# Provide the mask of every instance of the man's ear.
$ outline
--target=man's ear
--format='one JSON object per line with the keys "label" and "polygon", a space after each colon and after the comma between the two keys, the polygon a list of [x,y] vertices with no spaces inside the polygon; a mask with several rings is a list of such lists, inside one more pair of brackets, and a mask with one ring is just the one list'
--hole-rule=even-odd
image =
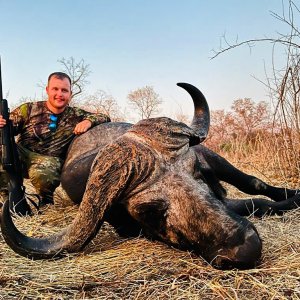
{"label": "man's ear", "polygon": [[46,87],[46,92],[48,96],[48,90],[49,92],[48,84]]}

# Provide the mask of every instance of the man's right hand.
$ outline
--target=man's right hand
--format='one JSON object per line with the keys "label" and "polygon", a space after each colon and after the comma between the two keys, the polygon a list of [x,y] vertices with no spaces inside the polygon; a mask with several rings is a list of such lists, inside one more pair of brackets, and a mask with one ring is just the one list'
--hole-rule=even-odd
{"label": "man's right hand", "polygon": [[3,128],[6,124],[6,120],[4,119],[2,115],[0,115],[0,128]]}

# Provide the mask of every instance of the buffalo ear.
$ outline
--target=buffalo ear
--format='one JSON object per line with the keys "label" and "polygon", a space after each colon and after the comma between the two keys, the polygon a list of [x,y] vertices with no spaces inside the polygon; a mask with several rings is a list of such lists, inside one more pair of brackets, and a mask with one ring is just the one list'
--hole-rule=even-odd
{"label": "buffalo ear", "polygon": [[135,208],[135,213],[137,216],[140,222],[147,228],[151,228],[151,230],[160,230],[165,222],[167,210],[169,205],[168,204],[165,200],[161,199],[154,199],[156,200],[151,200],[151,202],[145,202],[138,204]]}

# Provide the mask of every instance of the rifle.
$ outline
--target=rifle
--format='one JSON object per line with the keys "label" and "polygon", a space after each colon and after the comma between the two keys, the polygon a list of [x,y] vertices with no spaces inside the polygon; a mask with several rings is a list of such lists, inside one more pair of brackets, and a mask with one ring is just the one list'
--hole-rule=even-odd
{"label": "rifle", "polygon": [[13,122],[9,118],[10,113],[9,111],[7,99],[3,99],[2,86],[1,63],[1,57],[0,59],[0,114],[6,121],[6,125],[0,129],[0,138],[2,154],[1,161],[4,170],[6,171],[8,179],[9,205],[11,210],[20,215],[24,215],[28,214],[31,215],[31,210],[26,200],[25,193],[25,188],[23,182],[22,169],[21,164],[18,153],[17,146],[15,142]]}

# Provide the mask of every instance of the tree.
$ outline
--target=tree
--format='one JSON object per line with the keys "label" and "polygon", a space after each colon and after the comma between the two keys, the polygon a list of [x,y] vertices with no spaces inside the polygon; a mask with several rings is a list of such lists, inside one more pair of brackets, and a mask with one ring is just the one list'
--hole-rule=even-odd
{"label": "tree", "polygon": [[239,99],[234,101],[231,107],[232,111],[232,115],[231,116],[233,121],[234,127],[234,131],[247,137],[251,135],[255,130],[259,129],[266,128],[270,121],[270,111],[267,103],[263,101],[256,103],[249,98],[245,98],[243,99]]}
{"label": "tree", "polygon": [[[300,19],[300,7],[292,0],[282,0],[282,14],[271,12],[271,15],[279,21],[286,25],[286,32],[279,32],[276,37],[269,37],[250,39],[241,42],[229,43],[225,37],[222,38],[226,46],[215,52],[213,58],[227,51],[243,45],[247,45],[251,48],[255,43],[262,42],[273,43],[272,56],[272,74],[267,75],[267,81],[262,83],[267,87],[274,106],[273,118],[275,126],[279,123],[280,125],[279,129],[274,127],[274,132],[282,131],[280,135],[277,134],[274,140],[281,148],[279,159],[280,165],[288,165],[287,168],[290,174],[298,176],[300,173],[300,83],[300,29],[296,21]],[[276,60],[276,52],[282,58],[285,54],[285,65],[279,66]]]}
{"label": "tree", "polygon": [[189,125],[191,122],[190,117],[186,114],[185,114],[182,112],[177,112],[175,115],[174,119],[178,121],[179,122],[185,123],[185,124]]}
{"label": "tree", "polygon": [[225,110],[214,110],[210,112],[211,120],[211,124],[206,144],[211,148],[215,150],[217,150],[219,146],[230,141],[232,138],[233,133],[234,135],[234,120],[232,116],[232,113],[225,112]]}
{"label": "tree", "polygon": [[[297,139],[300,140],[300,29],[294,21],[300,18],[300,9],[293,0],[288,0],[281,2],[283,3],[281,15],[271,11],[271,15],[278,20],[286,25],[287,31],[286,33],[278,33],[276,37],[268,37],[252,39],[234,43],[229,43],[225,37],[222,38],[226,46],[217,51],[216,50],[212,59],[227,51],[243,45],[247,45],[251,48],[256,42],[268,42],[273,44],[272,59],[273,63],[271,75],[267,76],[267,82],[264,83],[268,88],[274,104],[274,119],[279,118],[284,130],[293,128],[297,134]],[[286,54],[285,65],[280,67],[276,65],[276,50],[280,51],[280,57]],[[287,6],[283,5],[287,2]]]}
{"label": "tree", "polygon": [[96,113],[103,113],[107,115],[114,121],[124,121],[124,117],[121,112],[121,110],[113,96],[106,93],[106,92],[102,90],[98,90],[92,95],[86,96],[84,101],[77,101],[76,106],[80,107],[88,111]]}
{"label": "tree", "polygon": [[[221,150],[228,151],[235,151],[239,148],[248,149],[250,145],[254,146],[259,141],[269,136],[272,132],[271,128],[272,122],[270,108],[265,101],[257,103],[248,98],[235,100],[233,103],[230,111],[221,110],[211,111],[211,124],[208,137],[205,143],[210,148],[217,152]],[[251,149],[255,149],[252,146]]]}
{"label": "tree", "polygon": [[77,63],[74,57],[71,57],[67,59],[63,58],[59,59],[58,62],[62,64],[63,68],[62,71],[66,73],[70,76],[71,80],[72,96],[72,98],[74,98],[83,92],[85,87],[88,83],[87,78],[90,74],[91,73],[89,64],[85,63],[84,59],[82,59],[78,62]]}
{"label": "tree", "polygon": [[185,123],[185,124],[190,125],[192,121],[192,118],[186,114],[185,114],[181,105],[179,105],[178,108],[177,112],[175,114],[174,119],[180,122]]}
{"label": "tree", "polygon": [[153,116],[159,112],[162,101],[159,95],[154,91],[153,87],[147,86],[146,86],[130,92],[127,97],[129,102],[129,105],[135,110],[136,110],[139,115],[140,119],[147,119]]}

